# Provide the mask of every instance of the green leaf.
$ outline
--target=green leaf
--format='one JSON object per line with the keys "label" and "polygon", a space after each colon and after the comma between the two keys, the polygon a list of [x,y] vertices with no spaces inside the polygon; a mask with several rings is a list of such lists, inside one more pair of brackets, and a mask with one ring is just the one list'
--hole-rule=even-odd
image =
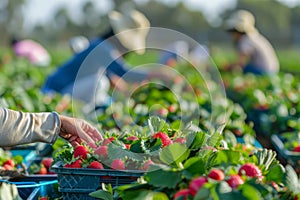
{"label": "green leaf", "polygon": [[276,157],[276,152],[271,150],[265,149],[261,149],[263,150],[257,150],[254,154],[254,156],[256,156],[258,160],[258,165],[263,166],[264,166],[267,171],[269,167],[273,161]]}
{"label": "green leaf", "polygon": [[209,165],[210,163],[210,166],[214,166],[224,164],[228,165],[229,164],[239,164],[242,157],[240,152],[239,151],[227,150],[221,150],[223,151],[219,151],[215,154],[217,155],[211,158]]}
{"label": "green leaf", "polygon": [[17,164],[21,164],[23,161],[23,157],[21,155],[17,155],[13,157],[13,159],[16,163]]}
{"label": "green leaf", "polygon": [[281,183],[284,177],[285,171],[284,167],[280,164],[275,164],[277,165],[271,165],[271,166],[267,175],[266,174],[266,179],[269,181],[273,181],[277,183]]}
{"label": "green leaf", "polygon": [[243,184],[241,189],[242,191],[243,196],[247,198],[249,200],[261,200],[262,198],[259,191],[255,188],[252,186],[248,184]]}
{"label": "green leaf", "polygon": [[237,143],[237,141],[236,136],[231,132],[230,131],[226,131],[224,134],[225,141],[230,145],[228,146],[235,147]]}
{"label": "green leaf", "polygon": [[255,141],[255,137],[249,134],[245,134],[243,137],[243,138],[245,145],[254,145]]}
{"label": "green leaf", "polygon": [[156,151],[160,149],[162,145],[162,141],[160,139],[156,139],[151,142],[147,141],[146,143],[145,141],[144,147],[145,147],[144,151],[147,151],[145,152],[149,151],[151,152]]}
{"label": "green leaf", "polygon": [[97,191],[89,193],[89,196],[96,198],[98,198],[104,200],[113,200],[113,195],[110,193],[106,191],[102,190],[97,190]]}
{"label": "green leaf", "polygon": [[155,192],[148,190],[143,190],[141,191],[133,198],[130,200],[169,200],[169,199],[165,193],[161,192]]}
{"label": "green leaf", "polygon": [[222,194],[228,193],[232,191],[232,188],[229,186],[227,182],[223,181],[221,182],[219,183],[221,184],[218,184],[216,189],[218,194],[221,194],[218,196],[224,195]]}
{"label": "green leaf", "polygon": [[165,125],[166,123],[165,121],[156,116],[153,116],[149,118],[148,121],[148,125],[150,130],[152,134],[154,134],[161,131]]}
{"label": "green leaf", "polygon": [[166,167],[163,169],[156,166],[150,165],[149,170],[144,176],[146,181],[148,181],[149,184],[152,185],[156,187],[171,188],[175,188],[177,184],[181,181],[181,171],[173,171],[169,168],[166,168]]}
{"label": "green leaf", "polygon": [[210,190],[207,188],[203,187],[196,193],[196,197],[195,195],[194,200],[205,200],[209,199],[210,195]]}
{"label": "green leaf", "polygon": [[222,133],[221,132],[217,132],[217,131],[213,133],[207,140],[207,146],[215,147],[219,145],[221,138]]}
{"label": "green leaf", "polygon": [[123,191],[120,193],[118,193],[118,198],[115,199],[130,200],[142,200],[142,197],[144,197],[144,200],[146,196],[150,193],[152,192],[150,191],[145,189],[142,189],[133,191],[132,190],[128,191]]}
{"label": "green leaf", "polygon": [[177,167],[179,163],[187,159],[189,155],[189,151],[186,146],[179,143],[175,143],[163,148],[161,153],[160,154],[160,160],[166,164],[170,165],[168,164],[176,163],[177,165]]}
{"label": "green leaf", "polygon": [[179,130],[183,128],[183,125],[181,120],[177,120],[173,121],[170,125],[170,128],[173,130]]}
{"label": "green leaf", "polygon": [[194,133],[189,133],[187,136],[187,141],[186,139],[187,146],[191,149],[199,149],[204,145],[206,138],[206,133],[204,132],[192,132]]}
{"label": "green leaf", "polygon": [[189,159],[184,163],[184,170],[183,174],[185,177],[190,179],[196,175],[200,175],[204,174],[206,169],[205,164],[206,164],[201,158],[195,157],[193,157]]}
{"label": "green leaf", "polygon": [[286,168],[286,172],[285,183],[286,187],[294,193],[299,193],[300,189],[300,185],[297,174],[296,173],[293,168],[289,165],[287,165]]}
{"label": "green leaf", "polygon": [[132,152],[122,148],[121,146],[118,146],[112,143],[108,145],[108,157],[113,160],[114,159],[120,159],[129,158],[133,160],[136,160],[143,161],[144,158],[143,158],[142,154]]}
{"label": "green leaf", "polygon": [[151,200],[169,200],[168,196],[164,193],[162,192],[153,192],[151,193],[152,197]]}
{"label": "green leaf", "polygon": [[139,140],[135,141],[131,144],[130,148],[130,152],[131,151],[135,153],[145,153],[142,147],[142,140]]}

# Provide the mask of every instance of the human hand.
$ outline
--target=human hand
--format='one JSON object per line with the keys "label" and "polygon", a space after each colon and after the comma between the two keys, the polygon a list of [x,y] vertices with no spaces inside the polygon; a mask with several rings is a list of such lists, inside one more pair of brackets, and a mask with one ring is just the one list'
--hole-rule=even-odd
{"label": "human hand", "polygon": [[80,145],[83,141],[89,145],[93,148],[94,147],[96,147],[95,141],[99,141],[103,140],[103,139],[102,135],[98,132],[98,130],[85,121],[81,119],[73,118],[65,116],[60,115],[61,126],[60,129],[59,136],[65,139],[69,142],[71,143],[71,145],[75,147]]}

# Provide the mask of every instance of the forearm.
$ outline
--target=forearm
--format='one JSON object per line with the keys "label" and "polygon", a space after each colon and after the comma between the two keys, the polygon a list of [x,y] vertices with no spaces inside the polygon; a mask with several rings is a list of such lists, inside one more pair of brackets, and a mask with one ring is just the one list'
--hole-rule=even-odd
{"label": "forearm", "polygon": [[4,147],[5,146],[12,146],[21,144],[25,144],[35,142],[40,142],[53,143],[56,139],[60,130],[60,122],[59,115],[55,113],[27,113],[16,111],[8,110],[10,109],[0,108],[0,135],[1,139],[0,142],[0,146]]}

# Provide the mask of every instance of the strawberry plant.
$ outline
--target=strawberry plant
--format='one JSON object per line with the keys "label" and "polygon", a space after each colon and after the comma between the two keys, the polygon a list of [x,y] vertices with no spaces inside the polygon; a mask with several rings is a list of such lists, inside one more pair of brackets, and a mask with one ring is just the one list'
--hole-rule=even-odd
{"label": "strawberry plant", "polygon": [[[292,199],[300,194],[299,181],[293,169],[289,165],[285,169],[275,158],[276,152],[266,149],[254,152],[250,155],[240,156],[244,154],[234,148],[230,149],[225,149],[219,148],[216,152],[212,152],[206,157],[200,157],[200,151],[197,157],[186,157],[177,161],[181,160],[178,165],[174,164],[169,165],[161,164],[150,165],[150,168],[144,176],[136,183],[124,186],[120,186],[111,191],[101,190],[91,193],[92,196],[105,199],[117,199],[119,198],[128,199],[132,198],[133,193],[137,196],[143,196],[152,195],[158,191],[164,193],[158,195],[167,199],[192,199],[192,197],[196,199],[221,199],[226,198],[233,199],[237,198],[246,199],[259,198],[283,199],[281,198]],[[218,173],[224,172],[223,177],[215,179],[211,172],[216,172],[217,169]],[[171,144],[168,148],[179,144]]]}

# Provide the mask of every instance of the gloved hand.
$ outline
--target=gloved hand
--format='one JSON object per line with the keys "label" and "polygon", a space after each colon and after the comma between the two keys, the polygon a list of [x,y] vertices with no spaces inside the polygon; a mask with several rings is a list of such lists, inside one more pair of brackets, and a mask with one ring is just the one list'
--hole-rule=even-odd
{"label": "gloved hand", "polygon": [[84,120],[60,115],[61,126],[60,129],[59,136],[65,139],[69,142],[75,147],[79,145],[81,144],[79,143],[85,142],[92,147],[96,147],[95,142],[95,141],[99,141],[103,140],[103,139],[102,135],[98,132],[98,130],[85,121]]}

